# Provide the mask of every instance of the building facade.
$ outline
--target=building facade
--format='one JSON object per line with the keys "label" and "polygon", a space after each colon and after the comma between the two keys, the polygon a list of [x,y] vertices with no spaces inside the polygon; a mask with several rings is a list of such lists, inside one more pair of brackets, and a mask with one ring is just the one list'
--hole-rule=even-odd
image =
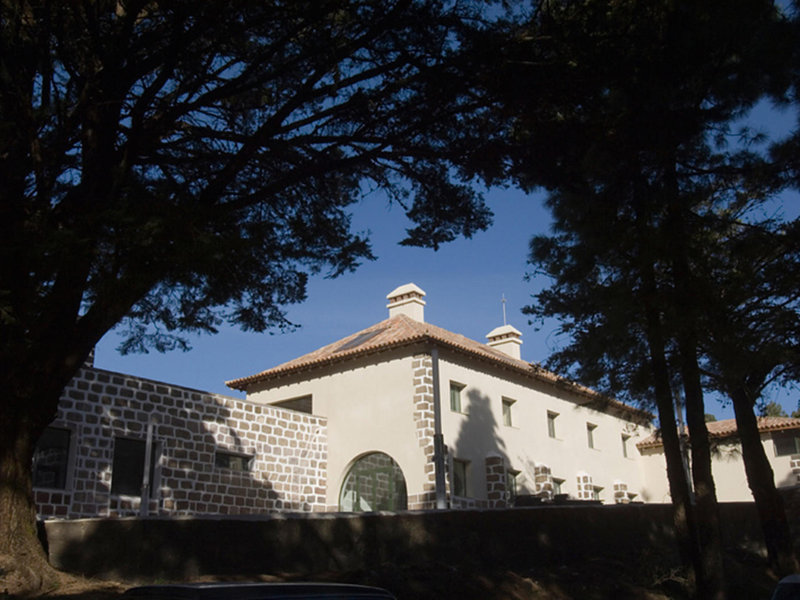
{"label": "building facade", "polygon": [[[64,392],[57,419],[40,441],[34,462],[35,495],[42,518],[144,515],[209,515],[459,508],[494,508],[567,498],[607,503],[668,502],[664,459],[647,412],[622,404],[520,359],[521,333],[508,324],[491,331],[486,345],[424,322],[424,292],[411,283],[389,293],[388,319],[282,365],[227,383],[233,388],[247,392],[245,401],[85,366]],[[764,433],[776,458],[776,481],[795,486],[800,469],[799,419]],[[720,500],[748,499],[742,465],[734,465],[735,439],[721,436],[731,444],[727,459],[714,461]]]}
{"label": "building facade", "polygon": [[[735,419],[707,423],[712,450],[712,470],[717,496],[723,502],[753,501],[747,482],[741,448],[738,438]],[[786,489],[800,486],[800,419],[788,417],[758,417],[758,423],[762,444],[772,469],[776,487]],[[648,475],[650,502],[670,502],[670,495],[666,476],[663,445],[658,435],[655,433],[638,444],[641,460]],[[686,442],[691,443],[687,435]]]}

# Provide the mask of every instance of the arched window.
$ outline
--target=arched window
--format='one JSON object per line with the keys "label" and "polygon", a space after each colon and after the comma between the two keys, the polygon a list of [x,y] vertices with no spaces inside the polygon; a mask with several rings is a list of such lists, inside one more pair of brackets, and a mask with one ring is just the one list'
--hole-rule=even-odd
{"label": "arched window", "polygon": [[403,510],[407,508],[407,494],[405,480],[401,469],[391,457],[381,452],[376,452],[362,456],[352,465],[345,478],[341,490],[339,502],[339,510],[346,512],[390,511]]}

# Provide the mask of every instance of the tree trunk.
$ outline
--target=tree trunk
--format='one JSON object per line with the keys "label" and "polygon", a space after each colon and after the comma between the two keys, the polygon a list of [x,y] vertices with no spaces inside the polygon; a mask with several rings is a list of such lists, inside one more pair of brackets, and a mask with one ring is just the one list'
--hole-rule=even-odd
{"label": "tree trunk", "polygon": [[666,356],[666,338],[662,313],[663,299],[659,289],[656,273],[656,262],[653,252],[652,216],[648,208],[646,185],[640,180],[635,180],[633,190],[639,251],[638,260],[639,275],[641,279],[640,301],[643,307],[644,325],[650,359],[655,397],[666,464],[668,481],[673,509],[673,520],[679,552],[683,563],[688,571],[688,586],[690,594],[694,595],[702,570],[690,484],[684,466],[684,458],[675,416],[669,366]]}
{"label": "tree trunk", "polygon": [[78,350],[72,349],[66,350],[64,338],[74,345],[78,345],[78,336],[58,335],[38,349],[28,344],[29,353],[5,354],[0,361],[8,368],[0,379],[0,388],[6,393],[0,404],[0,559],[6,572],[1,580],[0,593],[7,587],[15,588],[17,595],[35,594],[52,589],[58,584],[58,572],[50,566],[37,532],[37,511],[33,493],[32,460],[36,444],[41,435],[56,416],[62,391],[87,356],[92,345],[86,344]]}
{"label": "tree trunk", "polygon": [[698,597],[711,600],[722,600],[726,597],[724,569],[720,520],[713,476],[710,446],[705,418],[705,413],[699,368],[696,356],[696,345],[684,339],[680,344],[682,367],[682,375],[686,397],[686,417],[690,435],[692,463],[692,474],[695,492],[697,529],[702,565],[702,572],[698,587]]}
{"label": "tree trunk", "polygon": [[770,565],[779,577],[798,572],[800,568],[793,547],[791,535],[782,497],[775,486],[774,474],[761,441],[757,420],[753,408],[753,404],[741,387],[737,387],[729,394],[732,399],[748,484],[755,502],[768,554]]}
{"label": "tree trunk", "polygon": [[3,571],[0,580],[0,593],[6,591],[13,595],[24,595],[45,592],[57,586],[57,572],[50,566],[37,534],[36,509],[33,495],[31,466],[34,447],[43,428],[34,426],[30,419],[14,408],[19,405],[30,406],[24,399],[7,399],[0,406],[0,559]]}
{"label": "tree trunk", "polygon": [[660,328],[652,315],[648,313],[648,342],[654,379],[655,396],[666,463],[668,480],[673,509],[673,521],[680,555],[683,563],[689,570],[689,588],[693,592],[701,575],[701,564],[691,492],[683,465],[683,457],[675,418],[673,401],[669,383],[669,375]]}
{"label": "tree trunk", "polygon": [[668,163],[664,179],[664,190],[668,199],[664,224],[664,239],[669,240],[667,259],[671,269],[673,292],[671,303],[675,310],[675,338],[677,342],[681,377],[685,396],[685,409],[691,444],[692,478],[694,482],[696,526],[702,566],[697,592],[699,598],[710,600],[723,600],[726,596],[720,520],[713,476],[710,447],[705,417],[704,398],[698,356],[698,326],[702,286],[693,273],[688,240],[692,234],[689,201],[681,192],[676,169],[678,150],[674,150]]}

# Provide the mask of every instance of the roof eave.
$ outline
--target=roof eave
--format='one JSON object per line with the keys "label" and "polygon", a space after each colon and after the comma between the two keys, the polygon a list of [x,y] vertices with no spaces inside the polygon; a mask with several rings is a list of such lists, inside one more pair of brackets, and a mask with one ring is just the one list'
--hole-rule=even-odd
{"label": "roof eave", "polygon": [[507,361],[499,357],[491,357],[429,334],[423,333],[399,342],[394,342],[346,353],[316,361],[312,361],[283,369],[278,368],[251,376],[228,381],[226,385],[230,388],[246,392],[249,386],[275,380],[299,373],[306,372],[353,360],[419,344],[435,345],[498,367],[506,369],[547,384],[555,385],[560,389],[599,402],[611,408],[636,415],[639,418],[652,421],[654,417],[651,413],[625,404],[598,392],[545,370],[535,364],[519,361],[524,364],[515,364],[517,361],[511,357]]}

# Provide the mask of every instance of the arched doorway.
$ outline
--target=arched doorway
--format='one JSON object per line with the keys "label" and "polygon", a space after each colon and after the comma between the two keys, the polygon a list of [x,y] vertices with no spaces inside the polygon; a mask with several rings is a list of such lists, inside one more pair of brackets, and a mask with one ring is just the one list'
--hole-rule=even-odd
{"label": "arched doorway", "polygon": [[339,501],[339,510],[346,512],[391,511],[407,509],[407,493],[405,479],[399,466],[389,455],[379,452],[375,452],[364,455],[355,461],[349,470],[345,478],[341,489]]}

